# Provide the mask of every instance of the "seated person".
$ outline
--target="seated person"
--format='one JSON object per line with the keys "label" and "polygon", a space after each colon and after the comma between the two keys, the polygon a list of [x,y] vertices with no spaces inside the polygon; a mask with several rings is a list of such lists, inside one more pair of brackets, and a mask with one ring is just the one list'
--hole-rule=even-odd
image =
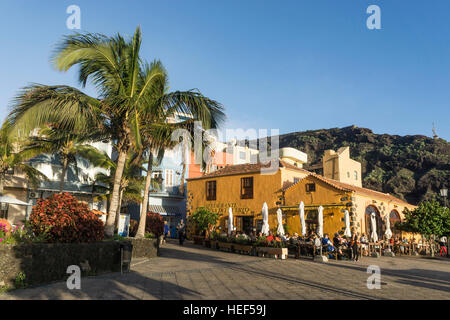
{"label": "seated person", "polygon": [[284,241],[289,241],[290,238],[289,233],[285,233],[287,234],[285,234],[280,238]]}
{"label": "seated person", "polygon": [[333,244],[329,238],[328,234],[324,234],[324,238],[322,240],[322,245],[326,245],[327,246],[327,250],[330,251],[334,251],[335,249],[333,245]]}
{"label": "seated person", "polygon": [[269,231],[269,234],[266,238],[267,242],[268,240],[269,242],[274,240],[275,239],[273,235],[272,231]]}

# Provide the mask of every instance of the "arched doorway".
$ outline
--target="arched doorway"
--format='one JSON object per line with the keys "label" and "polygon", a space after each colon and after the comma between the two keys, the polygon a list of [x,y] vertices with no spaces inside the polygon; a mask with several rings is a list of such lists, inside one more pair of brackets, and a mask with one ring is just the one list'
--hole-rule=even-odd
{"label": "arched doorway", "polygon": [[381,239],[382,239],[385,229],[385,224],[379,212],[375,206],[369,205],[366,209],[365,214],[366,234],[369,239],[372,232],[372,228],[371,217],[372,213],[375,213],[377,233],[379,241]]}
{"label": "arched doorway", "polygon": [[401,237],[401,231],[396,228],[395,225],[397,223],[401,222],[401,219],[399,214],[397,210],[392,210],[389,215],[391,230],[394,238],[395,237]]}

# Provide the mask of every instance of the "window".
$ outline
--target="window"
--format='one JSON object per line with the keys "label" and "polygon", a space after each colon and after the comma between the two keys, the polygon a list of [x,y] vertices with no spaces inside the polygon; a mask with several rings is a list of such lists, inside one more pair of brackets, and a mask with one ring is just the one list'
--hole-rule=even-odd
{"label": "window", "polygon": [[309,183],[305,185],[306,191],[307,192],[314,192],[315,190],[315,183]]}
{"label": "window", "polygon": [[241,178],[241,199],[252,199],[253,197],[253,177],[249,177],[245,178]]}
{"label": "window", "polygon": [[347,178],[350,178],[350,172],[347,172]]}
{"label": "window", "polygon": [[356,180],[358,180],[358,173],[355,169],[354,174],[355,181]]}
{"label": "window", "polygon": [[165,187],[172,187],[173,185],[173,171],[172,169],[168,169],[166,170],[165,171]]}
{"label": "window", "polygon": [[210,200],[216,200],[216,181],[207,181],[206,184],[206,200],[212,201]]}
{"label": "window", "polygon": [[245,160],[246,158],[246,153],[242,151],[240,152],[239,153],[239,157],[241,160]]}
{"label": "window", "polygon": [[296,177],[295,176],[293,180],[294,184],[295,184],[299,182],[300,180],[300,178]]}

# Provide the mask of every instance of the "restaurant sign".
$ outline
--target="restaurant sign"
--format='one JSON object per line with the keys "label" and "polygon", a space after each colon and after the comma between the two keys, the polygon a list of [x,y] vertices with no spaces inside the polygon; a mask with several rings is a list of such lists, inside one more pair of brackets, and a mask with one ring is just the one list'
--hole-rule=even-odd
{"label": "restaurant sign", "polygon": [[238,207],[236,203],[207,203],[205,207],[210,210],[217,213],[222,214],[227,214],[229,209],[231,206],[233,214],[250,214],[250,208],[246,207]]}

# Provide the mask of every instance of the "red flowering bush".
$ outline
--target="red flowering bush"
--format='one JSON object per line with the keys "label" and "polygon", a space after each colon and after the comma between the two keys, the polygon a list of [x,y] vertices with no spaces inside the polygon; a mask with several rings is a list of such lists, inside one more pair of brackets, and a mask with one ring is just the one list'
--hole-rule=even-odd
{"label": "red flowering bush", "polygon": [[148,232],[152,233],[157,237],[158,237],[164,233],[164,223],[163,219],[160,214],[152,212],[148,212],[147,214],[146,221],[146,232]]}
{"label": "red flowering bush", "polygon": [[62,194],[55,194],[45,199],[39,199],[36,206],[33,207],[30,217],[30,222],[33,232],[37,235],[47,234],[46,240],[51,243],[58,242],[73,243],[102,241],[104,237],[104,227],[103,223],[93,212],[89,210],[86,204],[78,201],[75,197],[67,193]]}

